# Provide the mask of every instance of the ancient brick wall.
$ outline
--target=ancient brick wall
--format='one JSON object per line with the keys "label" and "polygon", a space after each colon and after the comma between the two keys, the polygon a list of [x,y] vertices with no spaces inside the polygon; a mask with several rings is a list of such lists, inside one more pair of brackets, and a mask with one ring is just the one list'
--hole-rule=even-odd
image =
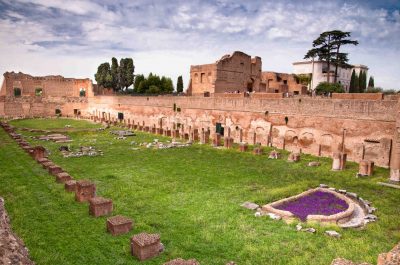
{"label": "ancient brick wall", "polygon": [[333,99],[345,99],[364,100],[380,100],[384,99],[384,97],[383,93],[333,93],[332,96]]}
{"label": "ancient brick wall", "polygon": [[[240,135],[244,136],[242,140],[252,143],[259,142],[264,145],[271,143],[276,147],[294,150],[317,155],[330,156],[334,152],[342,149],[342,138],[345,133],[345,149],[350,160],[359,161],[364,158],[371,159],[378,165],[387,167],[389,163],[391,143],[395,129],[395,119],[396,101],[364,101],[304,98],[262,99],[240,98],[242,99],[221,98],[169,97],[110,97],[102,96],[93,98],[88,104],[86,115],[117,119],[118,112],[124,113],[125,120],[137,124],[167,128],[171,129],[179,124],[188,132],[192,129],[209,129],[214,133],[216,123],[220,123],[227,128],[231,128],[231,135],[236,142],[240,142]],[[172,110],[174,105],[180,108],[180,112]]]}

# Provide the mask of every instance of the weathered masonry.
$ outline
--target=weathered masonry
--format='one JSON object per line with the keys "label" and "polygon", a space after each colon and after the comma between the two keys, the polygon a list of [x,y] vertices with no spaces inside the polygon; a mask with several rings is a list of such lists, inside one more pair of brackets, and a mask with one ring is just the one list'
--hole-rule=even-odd
{"label": "weathered masonry", "polygon": [[[400,128],[399,103],[396,97],[384,98],[379,94],[343,94],[335,95],[331,98],[314,98],[308,97],[276,98],[260,97],[255,93],[248,97],[231,97],[227,94],[216,97],[171,97],[94,96],[90,79],[67,79],[60,77],[34,77],[24,74],[6,73],[0,94],[0,116],[9,117],[53,116],[57,115],[68,116],[98,117],[98,119],[119,121],[138,126],[147,126],[154,131],[167,130],[178,130],[180,134],[195,134],[200,136],[203,131],[209,131],[212,138],[217,128],[223,128],[224,137],[232,137],[235,142],[259,143],[289,150],[324,156],[331,156],[333,152],[344,150],[352,161],[370,160],[383,167],[390,167],[392,180],[399,181],[400,155]],[[38,88],[42,89],[41,96],[35,92]]]}

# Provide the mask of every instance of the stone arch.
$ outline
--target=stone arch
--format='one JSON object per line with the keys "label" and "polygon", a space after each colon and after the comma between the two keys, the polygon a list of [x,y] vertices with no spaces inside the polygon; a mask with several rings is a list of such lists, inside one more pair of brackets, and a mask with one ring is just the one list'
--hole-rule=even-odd
{"label": "stone arch", "polygon": [[333,136],[330,134],[323,134],[322,136],[321,134],[321,139],[320,143],[321,149],[320,147],[321,153],[321,155],[331,155],[333,149],[332,146],[334,142],[333,140]]}
{"label": "stone arch", "polygon": [[288,130],[285,132],[284,139],[285,149],[287,149],[291,151],[296,150],[298,147],[298,137],[296,132],[292,130]]}
{"label": "stone arch", "polygon": [[314,135],[313,133],[307,132],[303,132],[305,133],[301,134],[299,141],[300,146],[304,148],[306,148],[312,145],[315,140]]}

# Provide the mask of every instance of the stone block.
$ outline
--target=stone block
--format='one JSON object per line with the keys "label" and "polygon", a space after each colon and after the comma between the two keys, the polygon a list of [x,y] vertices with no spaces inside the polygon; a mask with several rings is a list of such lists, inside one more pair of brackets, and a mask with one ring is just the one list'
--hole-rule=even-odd
{"label": "stone block", "polygon": [[263,149],[259,146],[258,146],[253,149],[253,153],[256,155],[262,155],[263,153]]}
{"label": "stone block", "polygon": [[282,155],[278,152],[274,150],[272,151],[271,151],[268,158],[271,159],[279,159],[281,156]]}
{"label": "stone block", "polygon": [[89,198],[89,214],[95,217],[97,217],[107,215],[111,213],[113,209],[113,206],[112,201],[113,200],[101,197],[100,197]]}
{"label": "stone block", "polygon": [[46,154],[46,149],[42,146],[37,146],[33,148],[33,158],[36,160],[43,158],[45,158]]}
{"label": "stone block", "polygon": [[373,174],[374,166],[374,162],[366,160],[361,160],[359,164],[359,170],[358,174],[362,176],[371,176]]}
{"label": "stone block", "polygon": [[42,167],[45,169],[47,169],[51,166],[55,166],[55,164],[53,162],[49,161],[50,162],[46,162],[42,163]]}
{"label": "stone block", "polygon": [[56,174],[63,172],[62,168],[56,165],[52,165],[48,167],[48,170],[51,175],[56,176],[58,175]]}
{"label": "stone block", "polygon": [[224,147],[227,148],[232,148],[234,140],[233,138],[229,137],[225,137],[224,140]]}
{"label": "stone block", "polygon": [[163,247],[160,241],[160,236],[157,234],[139,233],[141,234],[134,235],[131,239],[131,252],[133,256],[135,256],[141,261],[149,259],[159,255],[163,248]]}
{"label": "stone block", "polygon": [[56,174],[56,181],[59,183],[64,183],[70,180],[72,180],[72,178],[68,173],[64,172],[59,172],[61,173]]}
{"label": "stone block", "polygon": [[296,162],[300,161],[300,153],[290,153],[288,157],[288,162]]}
{"label": "stone block", "polygon": [[84,202],[96,196],[95,195],[96,191],[95,184],[89,181],[85,180],[78,180],[76,184],[76,188],[75,197],[76,201],[80,202]]}
{"label": "stone block", "polygon": [[41,164],[48,162],[52,162],[47,158],[40,158],[36,160],[38,161],[37,162]]}
{"label": "stone block", "polygon": [[219,133],[215,133],[213,139],[213,146],[214,146],[216,147],[221,145],[221,135]]}
{"label": "stone block", "polygon": [[64,185],[65,190],[68,192],[76,192],[76,181],[74,180],[68,180],[70,181],[66,181]]}
{"label": "stone block", "polygon": [[246,143],[241,143],[240,142],[239,147],[240,152],[246,152],[248,149],[248,144]]}
{"label": "stone block", "polygon": [[132,229],[132,224],[133,224],[132,220],[126,217],[119,215],[115,216],[114,216],[107,219],[107,231],[111,233],[114,237],[115,236],[127,233]]}

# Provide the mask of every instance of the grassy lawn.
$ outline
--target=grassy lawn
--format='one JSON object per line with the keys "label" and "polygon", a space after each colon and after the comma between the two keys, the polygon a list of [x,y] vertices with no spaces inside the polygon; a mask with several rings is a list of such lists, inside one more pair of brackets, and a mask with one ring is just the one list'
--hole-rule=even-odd
{"label": "grassy lawn", "polygon": [[[286,161],[287,154],[280,160],[268,160],[266,155],[258,156],[233,150],[215,149],[209,146],[196,145],[186,148],[155,150],[143,148],[134,151],[130,141],[149,142],[156,138],[163,142],[167,138],[139,132],[125,140],[117,140],[107,131],[94,131],[97,125],[84,121],[57,119],[53,120],[21,120],[10,122],[14,126],[42,129],[62,129],[67,124],[79,129],[91,128],[87,131],[71,130],[66,133],[74,140],[69,146],[76,148],[82,145],[95,147],[104,151],[104,156],[72,158],[63,158],[57,147],[63,144],[27,139],[32,143],[43,145],[51,151],[50,159],[61,166],[76,179],[88,179],[96,183],[97,195],[113,199],[114,213],[134,218],[134,229],[129,234],[114,237],[105,232],[106,217],[95,218],[88,215],[88,204],[75,202],[73,194],[66,193],[61,185],[26,154],[0,128],[0,195],[5,198],[13,229],[25,242],[30,251],[32,259],[38,264],[159,264],[178,257],[197,259],[202,264],[224,264],[231,260],[241,264],[329,264],[335,257],[343,257],[359,262],[364,261],[375,263],[379,253],[389,251],[400,239],[400,191],[375,185],[377,181],[387,180],[389,171],[378,167],[373,177],[355,179],[358,164],[350,163],[344,172],[330,172],[331,159],[303,155],[300,163],[290,163]],[[372,202],[379,220],[369,225],[363,230],[344,230],[334,228],[343,235],[339,240],[324,236],[325,227],[315,226],[317,234],[297,232],[294,223],[289,225],[281,221],[274,221],[266,217],[255,218],[253,212],[239,206],[243,202],[252,201],[261,205],[299,193],[322,183],[357,193],[363,198]],[[160,233],[166,250],[159,257],[140,263],[130,255],[129,237],[142,231]],[[311,168],[306,166],[307,162],[319,159],[321,167]],[[26,131],[20,131],[24,136],[39,135]]]}

